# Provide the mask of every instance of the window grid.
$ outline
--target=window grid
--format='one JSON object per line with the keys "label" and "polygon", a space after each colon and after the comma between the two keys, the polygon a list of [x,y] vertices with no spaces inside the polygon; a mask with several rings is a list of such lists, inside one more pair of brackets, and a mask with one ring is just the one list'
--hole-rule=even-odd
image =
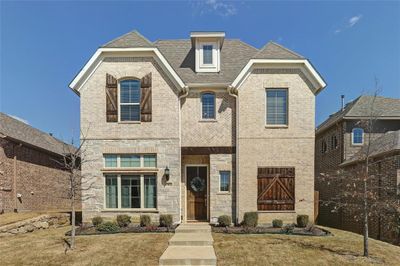
{"label": "window grid", "polygon": [[117,156],[115,155],[106,155],[104,156],[105,160],[105,167],[117,167]]}
{"label": "window grid", "polygon": [[118,187],[117,176],[115,175],[106,175],[106,208],[117,208],[118,206]]}
{"label": "window grid", "polygon": [[203,45],[203,64],[213,64],[213,45]]}
{"label": "window grid", "polygon": [[215,119],[215,94],[213,93],[203,93],[201,98],[202,100],[202,119]]}
{"label": "window grid", "polygon": [[121,207],[124,208],[140,208],[141,206],[141,201],[140,180],[140,176],[135,175],[131,176],[123,175],[121,177]]}
{"label": "window grid", "polygon": [[147,168],[156,168],[157,166],[157,158],[156,154],[121,154],[122,155],[114,154],[105,154],[104,157],[104,164],[105,168],[119,168],[117,167],[126,168],[144,167]]}
{"label": "window grid", "polygon": [[229,192],[230,190],[230,171],[220,171],[220,191],[223,192]]}
{"label": "window grid", "polygon": [[364,130],[361,128],[354,128],[352,132],[352,143],[355,144],[363,144],[363,138]]}
{"label": "window grid", "polygon": [[287,89],[266,89],[266,101],[267,105],[266,112],[266,125],[287,125]]}
{"label": "window grid", "polygon": [[139,80],[124,80],[120,82],[120,121],[140,121],[140,101],[141,97],[140,82]]}

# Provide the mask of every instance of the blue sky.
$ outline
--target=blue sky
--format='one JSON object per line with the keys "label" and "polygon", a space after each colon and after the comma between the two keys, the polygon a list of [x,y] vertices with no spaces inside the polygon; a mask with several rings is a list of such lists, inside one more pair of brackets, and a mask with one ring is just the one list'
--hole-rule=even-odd
{"label": "blue sky", "polygon": [[1,25],[0,46],[0,110],[23,119],[35,127],[47,132],[51,132],[57,137],[69,142],[74,138],[76,143],[79,137],[79,98],[68,88],[68,84],[99,46],[135,28],[152,41],[160,39],[188,38],[190,31],[201,30],[221,30],[226,32],[227,38],[238,38],[260,49],[268,40],[273,40],[309,58],[328,84],[327,88],[317,96],[316,120],[318,124],[340,107],[340,94],[345,94],[347,102],[361,94],[373,91],[375,76],[379,79],[383,96],[400,98],[400,1],[324,1],[320,2],[310,1],[251,1],[226,2],[215,0],[201,1],[158,2],[102,1],[98,2],[56,1],[1,1],[0,6]]}

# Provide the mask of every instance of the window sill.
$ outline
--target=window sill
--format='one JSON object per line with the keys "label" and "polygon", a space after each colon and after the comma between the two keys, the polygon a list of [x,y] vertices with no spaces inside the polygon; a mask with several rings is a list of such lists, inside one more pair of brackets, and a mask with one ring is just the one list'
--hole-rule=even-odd
{"label": "window sill", "polygon": [[233,193],[229,192],[225,192],[221,191],[216,193],[218,195],[230,195]]}
{"label": "window sill", "polygon": [[141,124],[141,121],[119,121],[118,124]]}
{"label": "window sill", "polygon": [[156,209],[128,209],[120,208],[122,209],[116,208],[118,209],[104,209],[100,211],[103,212],[132,212],[136,213],[137,212],[154,213],[156,213],[160,212]]}
{"label": "window sill", "polygon": [[215,119],[202,119],[200,120],[198,121],[200,122],[219,122]]}
{"label": "window sill", "polygon": [[358,147],[357,146],[359,147],[365,145],[362,143],[353,143],[350,145]]}
{"label": "window sill", "polygon": [[271,210],[267,210],[269,211],[257,211],[257,213],[296,213],[296,211],[294,210],[285,210],[287,211],[283,210],[275,210],[277,211]]}
{"label": "window sill", "polygon": [[150,168],[105,168],[101,169],[102,172],[107,173],[157,173],[159,170],[159,168],[154,168],[148,167]]}
{"label": "window sill", "polygon": [[281,129],[287,129],[288,127],[288,125],[265,125],[265,128]]}

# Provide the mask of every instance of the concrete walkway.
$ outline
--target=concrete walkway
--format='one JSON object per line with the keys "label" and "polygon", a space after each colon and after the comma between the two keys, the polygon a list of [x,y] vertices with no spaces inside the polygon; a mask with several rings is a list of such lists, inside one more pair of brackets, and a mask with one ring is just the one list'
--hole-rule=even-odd
{"label": "concrete walkway", "polygon": [[176,228],[174,236],[169,241],[169,246],[162,255],[159,260],[159,265],[216,265],[216,261],[217,261],[213,246],[213,239],[211,233],[211,227],[207,224],[181,224]]}

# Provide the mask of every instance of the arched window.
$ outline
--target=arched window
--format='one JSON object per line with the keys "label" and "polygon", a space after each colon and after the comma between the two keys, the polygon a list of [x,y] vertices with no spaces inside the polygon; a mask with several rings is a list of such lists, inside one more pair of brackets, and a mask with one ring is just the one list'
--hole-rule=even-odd
{"label": "arched window", "polygon": [[352,131],[352,144],[355,145],[361,145],[363,144],[364,130],[361,128],[354,128]]}
{"label": "arched window", "polygon": [[202,107],[202,119],[215,119],[215,94],[210,92],[205,92],[207,93],[203,93],[201,97]]}
{"label": "arched window", "polygon": [[140,81],[135,79],[128,79],[120,81],[120,94],[119,98],[120,112],[120,121],[140,121],[140,106],[141,92],[140,87],[141,89]]}

